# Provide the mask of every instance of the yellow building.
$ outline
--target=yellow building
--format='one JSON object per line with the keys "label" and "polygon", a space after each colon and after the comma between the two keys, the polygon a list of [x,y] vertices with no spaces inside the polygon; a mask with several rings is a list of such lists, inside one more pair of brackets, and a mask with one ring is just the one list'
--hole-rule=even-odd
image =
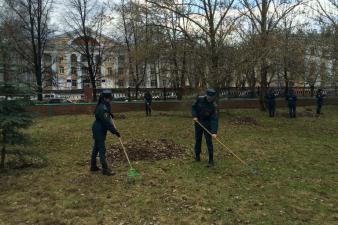
{"label": "yellow building", "polygon": [[[43,63],[47,69],[46,76],[44,80],[45,84],[45,90],[76,90],[83,89],[83,87],[90,84],[87,59],[84,53],[83,38],[68,33],[54,38],[48,43],[48,47],[45,52],[44,63]],[[114,88],[125,87],[127,81],[126,77],[124,49],[112,40],[106,37],[103,37],[99,40],[91,38],[90,42],[93,43],[90,51],[93,55],[92,60],[94,66],[93,68],[96,72],[95,80],[98,88]]]}

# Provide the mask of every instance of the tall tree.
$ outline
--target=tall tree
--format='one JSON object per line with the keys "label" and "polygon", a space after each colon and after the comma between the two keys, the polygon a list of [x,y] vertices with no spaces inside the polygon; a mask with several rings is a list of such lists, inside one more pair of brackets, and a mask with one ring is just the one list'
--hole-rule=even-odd
{"label": "tall tree", "polygon": [[16,21],[20,26],[23,36],[18,35],[14,30],[18,28],[13,26],[12,38],[16,41],[16,49],[19,56],[28,62],[28,64],[32,65],[32,71],[34,72],[36,80],[36,87],[38,100],[42,101],[43,85],[43,59],[47,41],[51,33],[51,32],[48,26],[51,8],[52,10],[53,0],[4,0],[7,6],[14,14],[9,13],[9,16],[15,16],[7,19]]}
{"label": "tall tree", "polygon": [[320,23],[326,27],[330,34],[330,38],[327,40],[330,45],[330,59],[332,63],[331,70],[332,78],[331,85],[335,87],[337,90],[338,86],[338,16],[337,18],[338,10],[338,1],[336,0],[329,0],[323,1],[317,0],[317,5],[312,8],[319,14],[317,18]]}
{"label": "tall tree", "polygon": [[270,65],[269,60],[269,56],[274,50],[271,46],[271,42],[273,33],[278,27],[282,20],[284,18],[296,8],[302,4],[302,0],[297,0],[296,2],[292,2],[275,0],[241,0],[244,9],[243,9],[242,13],[249,19],[251,23],[251,27],[253,27],[258,38],[257,47],[260,71],[259,75],[260,87],[260,101],[261,109],[265,111],[265,98],[267,90],[268,84],[268,73]]}
{"label": "tall tree", "polygon": [[186,35],[194,29],[200,38],[195,41],[201,41],[205,47],[207,57],[204,59],[208,62],[207,65],[208,78],[207,80],[209,85],[218,88],[222,85],[220,77],[220,60],[221,62],[220,54],[221,48],[225,39],[232,32],[234,24],[238,18],[238,16],[231,14],[236,2],[235,0],[188,0],[178,1],[170,0],[171,1],[162,0],[158,1],[148,0],[146,1],[157,7],[174,13],[178,16],[186,19],[190,21],[191,25],[185,32]]}
{"label": "tall tree", "polygon": [[151,45],[150,39],[148,22],[149,18],[149,13],[147,7],[145,7],[137,1],[133,1],[121,0],[120,4],[114,6],[117,11],[121,17],[120,26],[119,25],[122,35],[122,40],[126,49],[127,53],[127,63],[129,79],[129,84],[135,87],[136,94],[136,98],[138,98],[139,92],[140,87],[147,82],[147,72],[149,68],[150,61],[150,57]]}
{"label": "tall tree", "polygon": [[112,49],[111,40],[103,33],[111,18],[106,14],[107,6],[97,0],[70,0],[66,2],[67,9],[65,12],[65,24],[69,30],[68,34],[71,39],[77,38],[68,46],[74,51],[78,53],[83,57],[80,62],[82,67],[86,69],[82,75],[82,79],[86,79],[89,78],[92,88],[93,100],[97,101],[97,81],[101,81],[102,75],[100,68],[102,64],[107,58],[107,52]]}

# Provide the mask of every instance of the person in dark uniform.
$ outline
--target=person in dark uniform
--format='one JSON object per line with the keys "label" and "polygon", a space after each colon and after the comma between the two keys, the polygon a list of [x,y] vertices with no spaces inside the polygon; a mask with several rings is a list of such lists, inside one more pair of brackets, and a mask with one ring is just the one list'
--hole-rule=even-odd
{"label": "person in dark uniform", "polygon": [[268,92],[266,96],[267,104],[269,112],[269,116],[272,117],[276,116],[275,115],[276,108],[275,93],[273,89],[271,87]]}
{"label": "person in dark uniform", "polygon": [[321,114],[321,110],[324,100],[325,94],[324,94],[322,89],[318,89],[317,94],[316,92],[317,104],[317,109],[316,111],[317,115]]}
{"label": "person in dark uniform", "polygon": [[148,91],[147,90],[144,96],[145,103],[146,115],[147,116],[151,116],[151,112],[152,96],[150,92]]}
{"label": "person in dark uniform", "polygon": [[286,96],[286,100],[288,104],[289,112],[289,117],[291,118],[295,118],[296,116],[296,106],[297,98],[296,94],[295,94],[293,89],[290,89],[287,94]]}
{"label": "person in dark uniform", "polygon": [[[192,107],[192,115],[195,122],[195,161],[199,162],[200,158],[202,139],[203,133],[206,140],[209,156],[208,168],[214,166],[213,151],[213,145],[212,138],[217,138],[218,124],[217,107],[215,103],[216,93],[215,89],[208,89],[206,95],[207,96],[199,96],[195,102]],[[205,128],[209,130],[212,136],[203,129],[197,122],[197,121],[201,123]]]}
{"label": "person in dark uniform", "polygon": [[91,166],[90,171],[98,171],[101,169],[97,167],[96,160],[97,155],[99,154],[100,162],[102,166],[102,173],[105,175],[111,176],[115,174],[112,170],[108,168],[108,164],[106,158],[105,151],[106,153],[105,144],[106,136],[108,131],[117,136],[117,137],[121,137],[120,133],[117,130],[114,126],[112,121],[113,117],[111,110],[112,92],[109,90],[103,90],[99,98],[95,111],[95,121],[92,126],[92,131],[94,140],[94,144],[92,152],[91,161]]}

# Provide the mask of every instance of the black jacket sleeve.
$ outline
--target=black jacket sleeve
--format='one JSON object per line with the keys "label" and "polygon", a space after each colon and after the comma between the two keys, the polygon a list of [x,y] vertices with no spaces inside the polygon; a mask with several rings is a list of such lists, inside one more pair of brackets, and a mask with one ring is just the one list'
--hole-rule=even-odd
{"label": "black jacket sleeve", "polygon": [[114,126],[112,122],[111,114],[107,109],[105,105],[102,105],[98,107],[95,114],[97,120],[99,120],[102,125],[113,134],[115,134],[117,133],[117,129]]}

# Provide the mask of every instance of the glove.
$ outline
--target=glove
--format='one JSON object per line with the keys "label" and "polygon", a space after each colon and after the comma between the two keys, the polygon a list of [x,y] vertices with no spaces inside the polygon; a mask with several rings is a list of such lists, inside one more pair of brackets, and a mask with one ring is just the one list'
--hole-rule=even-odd
{"label": "glove", "polygon": [[119,139],[121,136],[119,132],[117,130],[115,134]]}

